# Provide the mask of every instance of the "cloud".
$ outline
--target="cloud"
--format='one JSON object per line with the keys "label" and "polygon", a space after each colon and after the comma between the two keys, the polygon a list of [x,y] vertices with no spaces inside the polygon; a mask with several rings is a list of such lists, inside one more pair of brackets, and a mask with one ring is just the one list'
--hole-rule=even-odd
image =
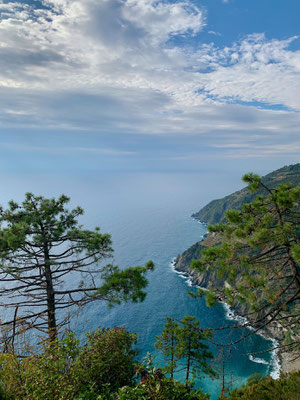
{"label": "cloud", "polygon": [[282,156],[290,156],[295,155],[297,156],[300,152],[300,142],[292,142],[294,143],[284,144],[284,143],[273,145],[272,144],[266,145],[238,146],[231,146],[231,148],[235,150],[224,154],[224,157],[227,158],[236,159],[253,158],[274,157],[279,155]]}
{"label": "cloud", "polygon": [[131,151],[127,151],[109,148],[102,148],[78,147],[74,147],[69,150],[71,151],[75,151],[97,155],[119,156],[130,156],[136,154],[136,152]]}
{"label": "cloud", "polygon": [[0,150],[6,150],[25,153],[41,153],[53,155],[70,155],[76,153],[86,153],[91,155],[114,156],[131,156],[137,153],[132,151],[127,151],[115,148],[86,147],[70,146],[62,146],[58,147],[48,146],[17,143],[7,142],[0,142]]}
{"label": "cloud", "polygon": [[298,37],[293,37],[287,40],[274,40],[268,41],[263,34],[252,34],[240,42],[235,44],[230,48],[226,48],[217,52],[215,58],[211,66],[214,70],[204,78],[206,82],[204,86],[206,93],[221,101],[232,101],[241,100],[247,102],[263,102],[271,104],[280,104],[296,110],[300,110],[300,102],[298,94],[300,89],[300,82],[299,78],[300,70],[300,51],[289,51],[288,46]]}
{"label": "cloud", "polygon": [[[90,130],[98,132],[177,135],[198,135],[210,142],[216,137],[230,142],[233,135],[240,135],[244,139],[255,132],[259,141],[264,135],[278,137],[283,133],[292,140],[299,132],[300,51],[290,49],[290,44],[298,39],[294,37],[284,40],[268,39],[262,34],[252,34],[226,47],[218,47],[211,43],[201,43],[199,35],[196,44],[189,44],[189,39],[198,35],[208,23],[204,11],[189,0],[170,1],[154,0],[45,0],[31,4],[9,2],[1,5],[2,19],[0,25],[0,119],[2,129],[11,128],[78,130]],[[271,109],[277,105],[279,110]]]}

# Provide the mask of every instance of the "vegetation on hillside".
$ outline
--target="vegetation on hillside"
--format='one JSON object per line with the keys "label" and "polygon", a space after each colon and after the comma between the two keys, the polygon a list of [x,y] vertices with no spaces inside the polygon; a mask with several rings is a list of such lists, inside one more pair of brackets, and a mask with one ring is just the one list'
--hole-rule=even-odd
{"label": "vegetation on hillside", "polygon": [[[93,333],[87,335],[87,343],[81,344],[71,332],[63,339],[45,343],[39,353],[20,358],[14,354],[0,354],[0,400],[210,400],[209,392],[205,394],[201,389],[194,389],[192,381],[184,384],[166,376],[162,370],[153,364],[153,359],[149,355],[144,363],[139,363],[134,359],[138,351],[133,347],[136,341],[136,335],[129,333],[123,328],[98,329]],[[285,375],[278,380],[274,380],[268,376],[262,377],[258,375],[251,377],[243,387],[231,391],[225,390],[218,400],[299,400],[300,372],[296,373]]]}
{"label": "vegetation on hillside", "polygon": [[[157,337],[156,347],[165,358],[166,364],[162,369],[155,366],[150,354],[144,363],[137,362],[136,335],[128,332],[124,328],[100,329],[87,335],[83,344],[71,332],[58,334],[57,309],[63,309],[101,299],[112,305],[125,301],[142,301],[145,296],[144,288],[148,285],[144,274],[154,266],[151,261],[143,267],[134,267],[124,270],[109,265],[101,266],[100,261],[112,254],[110,235],[101,234],[97,228],[93,231],[85,230],[78,224],[77,218],[83,211],[79,208],[69,211],[64,207],[69,199],[63,196],[56,200],[27,194],[25,201],[20,205],[12,201],[7,210],[1,209],[0,252],[1,265],[0,278],[4,284],[0,289],[0,294],[5,295],[7,301],[2,306],[14,309],[12,320],[2,323],[2,351],[0,355],[0,400],[209,400],[209,395],[192,386],[201,373],[216,375],[210,364],[212,356],[206,341],[212,339],[212,332],[202,329],[195,317],[187,316],[179,322],[169,318],[161,335]],[[211,268],[219,279],[227,284],[207,293],[208,303],[213,304],[220,291],[229,304],[245,303],[256,320],[257,331],[276,321],[288,332],[285,345],[294,351],[299,349],[300,291],[300,185],[285,183],[270,187],[258,175],[248,174],[244,178],[252,192],[256,192],[256,199],[240,209],[226,212],[227,223],[220,223],[210,228],[216,239],[207,246],[201,246],[201,259],[193,261],[193,267],[199,271]],[[269,400],[300,400],[300,372],[284,376],[276,381],[269,377],[252,376],[242,388],[229,391],[225,386],[223,369],[223,384],[219,400]],[[41,339],[39,349],[34,351],[26,344],[17,355],[14,344],[15,336],[33,328],[48,332]],[[91,280],[83,281],[77,288],[61,287],[62,279],[70,273],[82,273]],[[277,174],[277,181],[293,170],[296,177],[300,163],[294,168],[286,167],[281,170],[281,177]],[[173,374],[180,369],[185,371],[185,383],[176,381]]]}
{"label": "vegetation on hillside", "polygon": [[69,334],[63,339],[45,343],[39,353],[20,358],[14,354],[1,354],[0,382],[3,400],[50,400],[97,399],[100,394],[104,396],[114,392],[123,386],[135,384],[135,357],[137,353],[132,347],[136,340],[136,335],[128,333],[125,329],[119,328],[112,329],[98,329],[94,333],[87,335],[87,341],[86,345],[80,345],[79,340],[75,338],[74,334]]}
{"label": "vegetation on hillside", "polygon": [[[249,203],[255,200],[256,196],[264,194],[264,190],[262,188],[256,193],[251,193],[246,186],[246,188],[242,189],[221,199],[213,200],[200,210],[191,216],[207,224],[214,224],[227,221],[225,214],[227,210],[236,209],[241,209],[244,204]],[[272,172],[262,178],[262,183],[271,189],[275,188],[280,184],[289,182],[293,186],[300,184],[300,163],[292,165],[287,166]]]}
{"label": "vegetation on hillside", "polygon": [[208,302],[212,304],[220,293],[227,303],[233,306],[237,303],[244,303],[249,306],[249,310],[255,317],[255,328],[261,329],[275,322],[289,333],[289,345],[294,350],[299,348],[300,289],[300,197],[300,184],[295,187],[288,183],[279,185],[276,189],[271,189],[266,186],[258,175],[248,174],[243,177],[252,192],[264,189],[265,196],[258,195],[254,202],[244,205],[241,210],[231,210],[226,212],[227,223],[222,223],[209,227],[210,232],[217,234],[220,243],[202,251],[201,259],[192,261],[191,267],[200,271],[210,268],[216,271],[219,278],[227,282],[221,289],[211,290],[207,295]]}
{"label": "vegetation on hillside", "polygon": [[261,376],[256,374],[249,378],[247,384],[240,388],[234,390],[226,397],[220,397],[219,400],[293,400],[300,400],[300,371],[292,373],[283,375],[280,379],[276,380],[273,379],[269,376]]}

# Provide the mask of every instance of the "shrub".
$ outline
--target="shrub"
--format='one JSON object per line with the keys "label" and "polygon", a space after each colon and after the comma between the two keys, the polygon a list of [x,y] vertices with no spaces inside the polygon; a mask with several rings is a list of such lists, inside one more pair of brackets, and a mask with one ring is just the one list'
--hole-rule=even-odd
{"label": "shrub", "polygon": [[68,334],[64,339],[45,344],[40,354],[18,359],[17,355],[2,354],[0,360],[0,370],[1,388],[5,394],[1,398],[8,400],[96,400],[100,394],[107,395],[125,385],[133,385],[134,381],[135,365],[134,358],[137,352],[131,348],[136,341],[136,335],[129,333],[124,328],[116,328],[112,329],[98,329],[93,333],[87,335],[87,344],[82,346],[73,334]]}

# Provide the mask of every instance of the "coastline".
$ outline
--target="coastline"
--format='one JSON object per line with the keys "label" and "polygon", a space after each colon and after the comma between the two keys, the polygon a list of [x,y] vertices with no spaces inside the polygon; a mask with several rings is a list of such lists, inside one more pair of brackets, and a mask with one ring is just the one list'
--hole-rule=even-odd
{"label": "coastline", "polygon": [[[265,364],[267,363],[269,366],[269,375],[274,379],[279,379],[280,375],[286,373],[294,371],[300,369],[300,359],[296,360],[293,360],[293,355],[289,353],[284,352],[279,348],[280,344],[280,340],[272,335],[272,331],[268,330],[268,332],[257,332],[257,334],[272,342],[272,351],[271,362],[269,363],[262,359],[258,357],[254,357],[253,355],[249,355],[249,359],[253,362]],[[190,272],[189,274],[188,272],[176,269],[176,261],[179,257],[175,257],[170,263],[170,266],[173,272],[174,272],[180,277],[185,280],[189,287],[195,287],[200,288],[204,290],[208,290],[208,289],[197,284],[197,278]],[[223,302],[220,298],[219,303],[222,304],[226,313],[226,318],[229,320],[234,320],[240,323],[244,323],[249,322],[246,318],[239,315],[235,310],[231,309],[229,305],[224,301]],[[250,325],[247,329],[254,330],[254,328]]]}

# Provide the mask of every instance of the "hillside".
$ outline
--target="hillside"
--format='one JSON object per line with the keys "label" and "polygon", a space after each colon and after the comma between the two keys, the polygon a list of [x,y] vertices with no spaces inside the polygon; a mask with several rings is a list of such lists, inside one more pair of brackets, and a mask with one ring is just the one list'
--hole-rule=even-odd
{"label": "hillside", "polygon": [[[225,221],[225,211],[229,209],[241,209],[243,204],[253,201],[256,197],[257,193],[252,194],[247,188],[245,188],[221,199],[211,201],[210,203],[192,216],[197,219],[208,224],[211,224]],[[273,188],[282,183],[290,182],[294,185],[300,184],[300,162],[298,164],[287,166],[272,172],[262,178],[262,181],[269,187]],[[200,258],[202,249],[216,244],[216,238],[210,235],[203,240],[194,244],[184,252],[178,256],[175,262],[175,268],[179,271],[190,273],[190,264],[193,259]],[[205,283],[208,283],[209,277],[209,273],[207,272],[205,274],[197,276],[198,283],[206,287]]]}
{"label": "hillside", "polygon": [[[202,273],[191,271],[190,266],[192,260],[201,258],[201,253],[204,248],[210,247],[218,243],[218,236],[215,234],[209,234],[204,240],[197,242],[176,258],[175,263],[175,270],[183,272],[192,276],[192,282],[197,285],[207,288],[223,289],[226,284],[226,278],[218,279],[216,271],[207,270]],[[234,208],[239,209],[244,203],[253,201],[258,193],[252,195],[249,190],[245,188],[222,199],[213,201],[193,216],[206,223],[224,221],[224,212],[228,209]],[[270,187],[274,188],[280,184],[290,181],[294,186],[300,183],[300,164],[286,166],[263,177],[263,182]],[[284,333],[282,328],[278,326],[273,326],[272,330],[267,332],[279,340],[284,340]],[[236,303],[234,308],[238,315],[243,315],[249,311],[246,304]],[[252,318],[255,319],[255,313]]]}
{"label": "hillside", "polygon": [[[253,194],[246,188],[238,191],[223,198],[212,201],[200,210],[192,215],[192,217],[208,224],[213,224],[225,221],[225,212],[229,209],[241,209],[243,204],[251,202],[255,199],[258,194],[264,194],[262,190],[260,192]],[[290,182],[294,185],[300,183],[300,163],[294,165],[286,166],[271,173],[263,177],[262,182],[272,189],[282,183]]]}

